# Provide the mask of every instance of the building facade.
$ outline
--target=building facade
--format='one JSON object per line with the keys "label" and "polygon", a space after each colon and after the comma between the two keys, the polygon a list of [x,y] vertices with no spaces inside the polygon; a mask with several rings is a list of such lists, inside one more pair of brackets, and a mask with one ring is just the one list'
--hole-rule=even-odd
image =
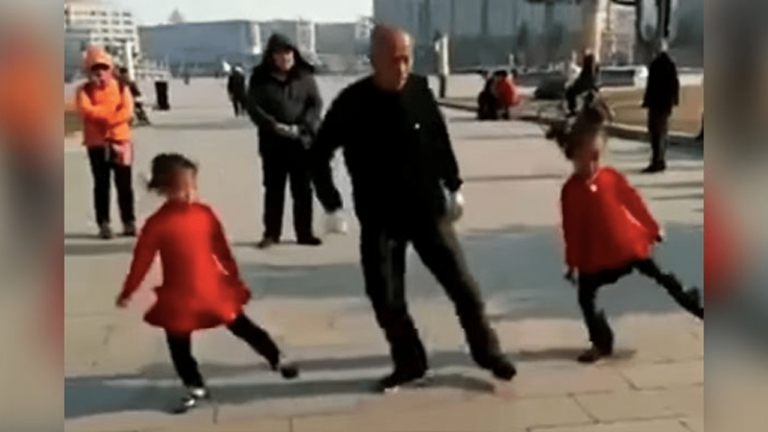
{"label": "building facade", "polygon": [[265,45],[271,35],[277,33],[289,38],[297,47],[302,54],[310,59],[314,59],[317,53],[316,30],[314,22],[303,20],[271,20],[273,21],[260,22],[261,37]]}
{"label": "building facade", "polygon": [[[409,31],[416,39],[415,68],[421,72],[433,72],[435,64],[435,55],[432,43],[437,32],[449,34],[451,67],[456,70],[484,65],[496,65],[507,64],[512,56],[519,65],[541,66],[565,60],[583,45],[583,27],[581,5],[573,1],[549,0],[374,0],[374,22],[395,25]],[[608,0],[594,0],[598,12],[597,35],[612,48],[606,61],[626,62],[632,59],[637,44],[634,8],[614,5],[608,8]],[[671,43],[673,53],[685,65],[703,64],[702,56],[684,54],[703,48],[703,37],[686,28],[702,27],[703,0],[685,0],[678,3],[673,21],[679,29]],[[683,38],[686,33],[691,37]],[[611,32],[605,32],[606,26]]]}
{"label": "building facade", "polygon": [[140,27],[139,32],[142,42],[142,52],[145,59],[167,65],[171,73],[175,75],[185,72],[195,75],[213,75],[221,71],[221,66],[224,61],[232,65],[240,64],[247,68],[251,67],[258,62],[262,53],[262,38],[260,24],[249,20],[233,20],[231,21],[205,22],[190,22],[174,24]]}
{"label": "building facade", "polygon": [[123,57],[126,44],[133,47],[134,51],[139,52],[140,42],[137,24],[132,12],[128,9],[115,4],[93,0],[66,0],[64,4],[64,32],[65,40],[64,47],[65,79],[70,80],[79,70],[83,52],[87,47],[92,45],[104,47],[109,52],[119,58]]}
{"label": "building facade", "polygon": [[119,6],[115,4],[78,0],[67,0],[64,5],[65,29],[73,28],[90,30],[90,44],[108,47],[122,48],[125,42],[129,42],[135,46],[139,46],[138,27],[132,12],[128,9]]}

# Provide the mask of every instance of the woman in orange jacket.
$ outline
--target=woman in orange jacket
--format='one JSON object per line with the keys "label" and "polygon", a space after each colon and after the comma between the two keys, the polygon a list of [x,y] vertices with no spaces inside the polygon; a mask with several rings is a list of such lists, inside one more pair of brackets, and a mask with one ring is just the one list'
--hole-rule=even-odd
{"label": "woman in orange jacket", "polygon": [[130,123],[133,115],[133,99],[129,88],[115,78],[112,58],[102,48],[92,47],[86,51],[83,67],[90,80],[78,89],[76,98],[77,108],[83,123],[83,143],[87,149],[94,181],[94,203],[100,238],[111,239],[113,234],[110,224],[110,178],[113,172],[123,227],[123,234],[127,236],[136,236],[134,205],[134,194],[132,186],[132,140]]}

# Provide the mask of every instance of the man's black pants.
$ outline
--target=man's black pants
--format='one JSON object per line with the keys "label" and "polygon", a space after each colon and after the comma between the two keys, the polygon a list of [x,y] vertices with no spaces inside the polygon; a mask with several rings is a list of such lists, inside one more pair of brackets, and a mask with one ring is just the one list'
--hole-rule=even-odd
{"label": "man's black pants", "polygon": [[322,164],[315,166],[312,175],[312,182],[319,201],[327,213],[332,213],[342,209],[343,205],[343,201],[340,192],[336,187],[333,178],[333,172],[330,165],[331,162]]}
{"label": "man's black pants", "polygon": [[703,307],[698,299],[685,290],[681,282],[672,274],[663,272],[652,258],[635,262],[621,268],[604,270],[594,273],[579,275],[578,286],[578,300],[591,341],[596,347],[609,351],[613,350],[614,336],[603,310],[598,310],[596,303],[597,293],[601,287],[615,283],[621,278],[635,270],[652,279],[666,290],[673,299],[684,309],[696,317],[703,318]]}
{"label": "man's black pants", "polygon": [[671,113],[666,111],[648,110],[647,126],[650,137],[652,150],[651,165],[656,166],[663,166],[666,162],[666,150],[668,146],[669,138],[669,124]]}
{"label": "man's black pants", "polygon": [[264,224],[265,228],[264,237],[279,241],[282,234],[283,210],[284,212],[286,184],[290,178],[290,188],[293,200],[293,219],[295,232],[299,240],[308,238],[313,236],[313,200],[310,169],[308,165],[307,152],[302,149],[293,149],[289,151],[281,149],[261,153],[262,160],[264,195]]}
{"label": "man's black pants", "polygon": [[234,110],[234,112],[236,116],[240,116],[245,114],[245,105],[244,100],[239,98],[233,97],[231,100]]}
{"label": "man's black pants", "polygon": [[114,181],[117,192],[118,204],[122,222],[126,224],[135,223],[134,194],[132,180],[132,167],[119,165],[113,162],[107,148],[99,146],[88,148],[88,155],[94,184],[93,195],[97,224],[108,224],[110,220],[110,178],[114,172]]}
{"label": "man's black pants", "polygon": [[361,262],[364,275],[366,292],[372,304],[378,324],[383,330],[389,346],[396,371],[421,371],[428,367],[426,352],[408,310],[405,291],[406,246],[410,242],[424,263],[443,287],[453,303],[474,360],[482,365],[501,357],[501,350],[496,333],[489,325],[479,287],[470,273],[453,227],[449,222],[433,220],[422,223],[414,223],[400,234],[384,229],[380,225],[361,223]]}
{"label": "man's black pants", "polygon": [[[167,343],[175,370],[185,386],[189,388],[200,388],[205,387],[205,383],[192,352],[191,339],[191,333],[182,335],[166,333]],[[248,344],[253,350],[264,357],[273,368],[280,362],[280,352],[277,346],[268,333],[243,314],[240,314],[227,328],[231,333]]]}

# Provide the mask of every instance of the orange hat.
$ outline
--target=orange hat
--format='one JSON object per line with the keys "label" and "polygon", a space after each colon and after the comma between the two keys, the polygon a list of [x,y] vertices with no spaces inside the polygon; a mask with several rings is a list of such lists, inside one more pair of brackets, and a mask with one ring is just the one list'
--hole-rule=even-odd
{"label": "orange hat", "polygon": [[91,70],[92,67],[99,64],[108,66],[111,69],[114,65],[112,57],[102,48],[94,46],[90,46],[86,51],[84,55],[83,62],[83,71],[87,73]]}

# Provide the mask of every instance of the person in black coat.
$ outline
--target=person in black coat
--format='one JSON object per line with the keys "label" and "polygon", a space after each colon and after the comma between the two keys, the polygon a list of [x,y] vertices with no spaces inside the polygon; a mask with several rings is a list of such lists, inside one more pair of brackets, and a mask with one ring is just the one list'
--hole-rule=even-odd
{"label": "person in black coat", "polygon": [[514,366],[503,356],[496,334],[487,320],[479,287],[470,273],[453,225],[454,219],[460,215],[462,199],[459,191],[462,181],[445,122],[426,78],[411,74],[413,41],[408,34],[398,29],[379,26],[372,33],[371,54],[374,75],[355,82],[340,93],[327,113],[311,152],[313,164],[318,170],[326,170],[337,148],[341,148],[351,179],[355,209],[361,227],[360,252],[366,292],[372,304],[376,318],[389,343],[395,370],[379,382],[379,390],[386,391],[423,378],[428,370],[426,352],[407,309],[405,290],[406,247],[410,243],[446,291],[454,304],[474,360],[501,380],[511,380],[516,373]]}
{"label": "person in black coat", "polygon": [[245,75],[240,67],[235,67],[231,72],[227,84],[227,89],[229,97],[233,105],[235,116],[240,116],[245,113],[246,87]]}
{"label": "person in black coat", "polygon": [[578,97],[587,93],[599,90],[599,68],[595,55],[591,53],[586,53],[583,58],[581,71],[574,82],[570,86],[566,88],[565,96],[567,103],[568,114],[571,116],[576,116]]}
{"label": "person in black coat", "polygon": [[652,154],[649,166],[642,171],[645,173],[654,173],[666,170],[666,149],[668,145],[669,122],[674,107],[678,106],[680,93],[680,83],[676,64],[667,52],[666,43],[661,42],[658,53],[649,66],[648,78],[642,106],[648,110],[647,117],[647,123],[652,149]]}
{"label": "person in black coat", "polygon": [[[311,178],[307,157],[321,120],[322,101],[314,76],[314,68],[300,54],[297,48],[284,36],[275,34],[270,37],[261,64],[255,67],[250,79],[247,96],[247,112],[258,128],[259,140],[259,152],[262,159],[264,193],[264,235],[257,247],[264,249],[279,243],[281,238],[286,181],[290,178],[290,187],[294,202],[293,209],[294,226],[298,244],[316,246],[323,242],[314,235]],[[341,198],[331,179],[320,177],[322,181],[316,182],[317,194],[323,196],[322,201],[335,211],[341,208]]]}

